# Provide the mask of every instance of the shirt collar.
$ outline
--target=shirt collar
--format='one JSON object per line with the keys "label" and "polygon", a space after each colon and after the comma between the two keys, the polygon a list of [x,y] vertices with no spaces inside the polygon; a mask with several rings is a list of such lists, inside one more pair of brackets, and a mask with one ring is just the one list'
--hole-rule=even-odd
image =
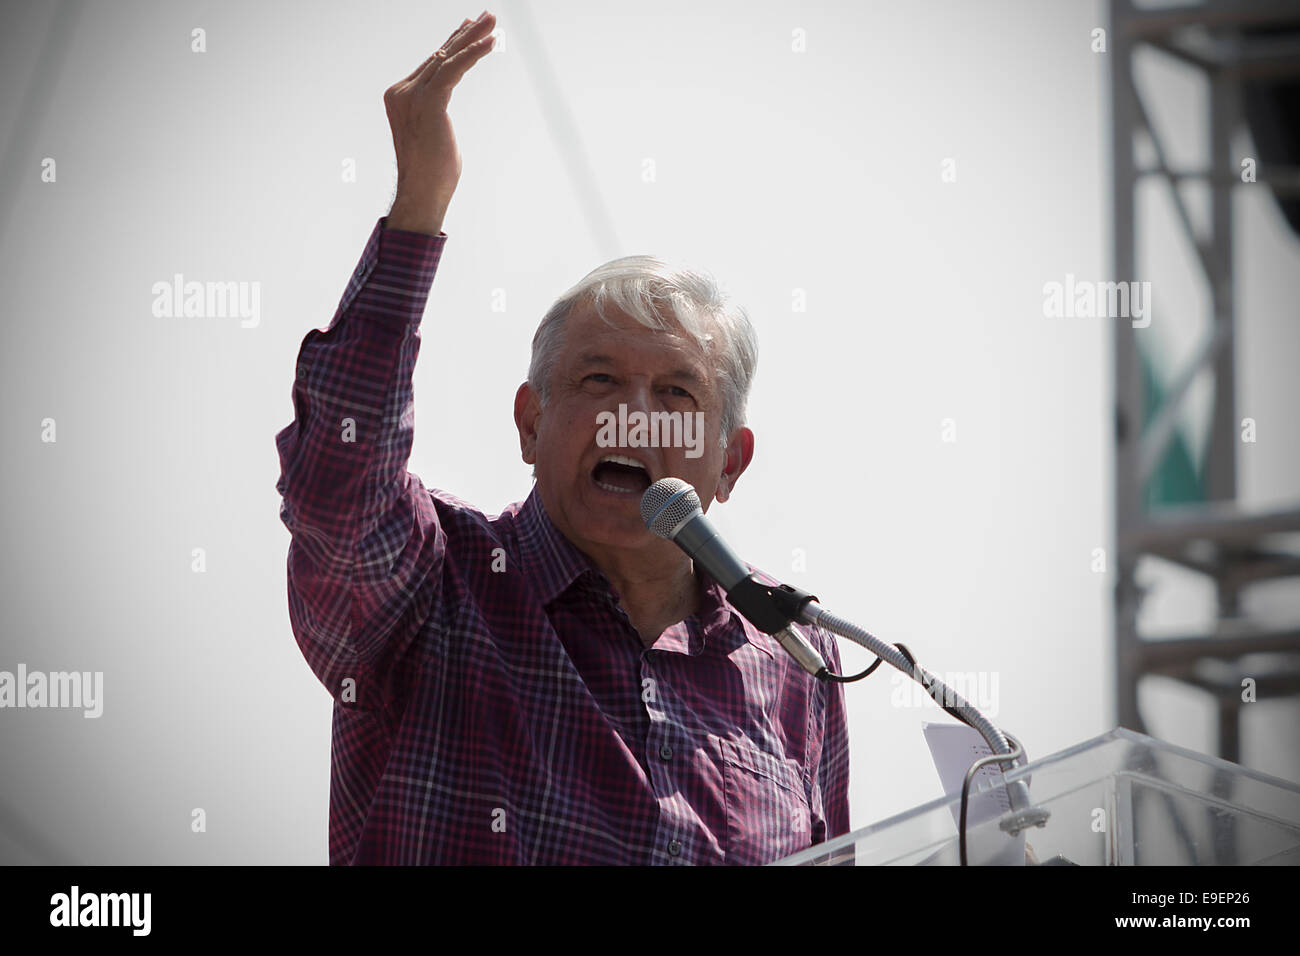
{"label": "shirt collar", "polygon": [[[581,579],[590,589],[613,593],[612,585],[588,557],[555,526],[544,509],[536,483],[518,511],[520,561],[526,575],[533,582],[545,604],[551,603]],[[773,639],[761,633],[731,605],[719,583],[706,576],[699,607],[694,616],[705,639],[734,623],[749,643],[769,656],[773,656]]]}
{"label": "shirt collar", "polygon": [[585,576],[607,589],[611,589],[609,582],[585,554],[576,547],[551,521],[544,508],[536,484],[518,511],[520,560],[526,575],[536,586],[544,604],[548,604],[565,591],[580,577]]}
{"label": "shirt collar", "polygon": [[706,642],[715,635],[726,635],[731,628],[736,628],[747,642],[770,657],[775,657],[773,649],[774,639],[761,632],[732,606],[720,584],[710,578],[706,578],[708,583],[702,591],[701,602],[695,616]]}

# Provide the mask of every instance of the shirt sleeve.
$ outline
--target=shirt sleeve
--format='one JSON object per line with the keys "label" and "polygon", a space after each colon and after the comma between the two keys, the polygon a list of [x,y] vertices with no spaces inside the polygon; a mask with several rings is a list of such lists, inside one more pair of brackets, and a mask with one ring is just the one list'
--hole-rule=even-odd
{"label": "shirt sleeve", "polygon": [[370,711],[386,708],[398,692],[396,664],[411,645],[434,598],[447,543],[428,492],[407,467],[414,434],[413,372],[420,345],[419,326],[446,237],[384,229],[384,218],[377,221],[328,329],[308,331],[300,347],[292,393],[294,420],[275,437],[282,472],[275,487],[282,497],[280,516],[291,535],[287,561],[289,614],[296,641],[313,671],[336,700]]}
{"label": "shirt sleeve", "polygon": [[[813,845],[850,832],[848,791],[849,783],[849,746],[844,685],[837,682],[826,682],[821,685],[826,694],[817,765],[813,777]],[[822,631],[823,638],[822,654],[830,670],[841,674],[842,669],[835,638]]]}

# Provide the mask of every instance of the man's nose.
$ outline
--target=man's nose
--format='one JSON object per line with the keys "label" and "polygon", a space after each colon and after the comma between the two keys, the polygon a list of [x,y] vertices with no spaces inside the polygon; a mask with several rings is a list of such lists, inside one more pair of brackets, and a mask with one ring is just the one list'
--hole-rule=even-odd
{"label": "man's nose", "polygon": [[649,383],[641,380],[631,380],[621,392],[619,401],[626,405],[628,413],[639,411],[649,414],[653,409],[653,391]]}

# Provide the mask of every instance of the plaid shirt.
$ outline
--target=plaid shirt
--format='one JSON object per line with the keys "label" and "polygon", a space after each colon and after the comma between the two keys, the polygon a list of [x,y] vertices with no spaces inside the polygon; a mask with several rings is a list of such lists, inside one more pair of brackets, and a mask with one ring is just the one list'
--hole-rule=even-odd
{"label": "plaid shirt", "polygon": [[[549,521],[536,492],[491,518],[446,492],[427,488],[406,469],[413,438],[413,375],[426,299],[447,237],[384,230],[378,221],[329,328],[309,332],[301,345],[292,395],[295,420],[278,433],[280,516],[292,535],[287,561],[290,622],[305,660],[334,698],[328,852],[331,864],[680,864],[769,862],[848,831],[848,741],[842,686],[819,683],[798,668],[778,644],[739,616],[716,583],[703,588],[700,610],[645,648],[601,572]],[[840,662],[832,637],[814,628],[807,636],[836,670]]]}

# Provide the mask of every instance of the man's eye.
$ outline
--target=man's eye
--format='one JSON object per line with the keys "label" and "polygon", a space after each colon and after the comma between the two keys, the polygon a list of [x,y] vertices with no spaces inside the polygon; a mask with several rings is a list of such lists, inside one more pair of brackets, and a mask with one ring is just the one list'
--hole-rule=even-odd
{"label": "man's eye", "polygon": [[612,377],[606,373],[593,373],[586,376],[586,380],[595,380],[602,384],[612,381]]}
{"label": "man's eye", "polygon": [[676,395],[680,397],[693,398],[690,392],[679,386],[669,386],[670,390]]}

